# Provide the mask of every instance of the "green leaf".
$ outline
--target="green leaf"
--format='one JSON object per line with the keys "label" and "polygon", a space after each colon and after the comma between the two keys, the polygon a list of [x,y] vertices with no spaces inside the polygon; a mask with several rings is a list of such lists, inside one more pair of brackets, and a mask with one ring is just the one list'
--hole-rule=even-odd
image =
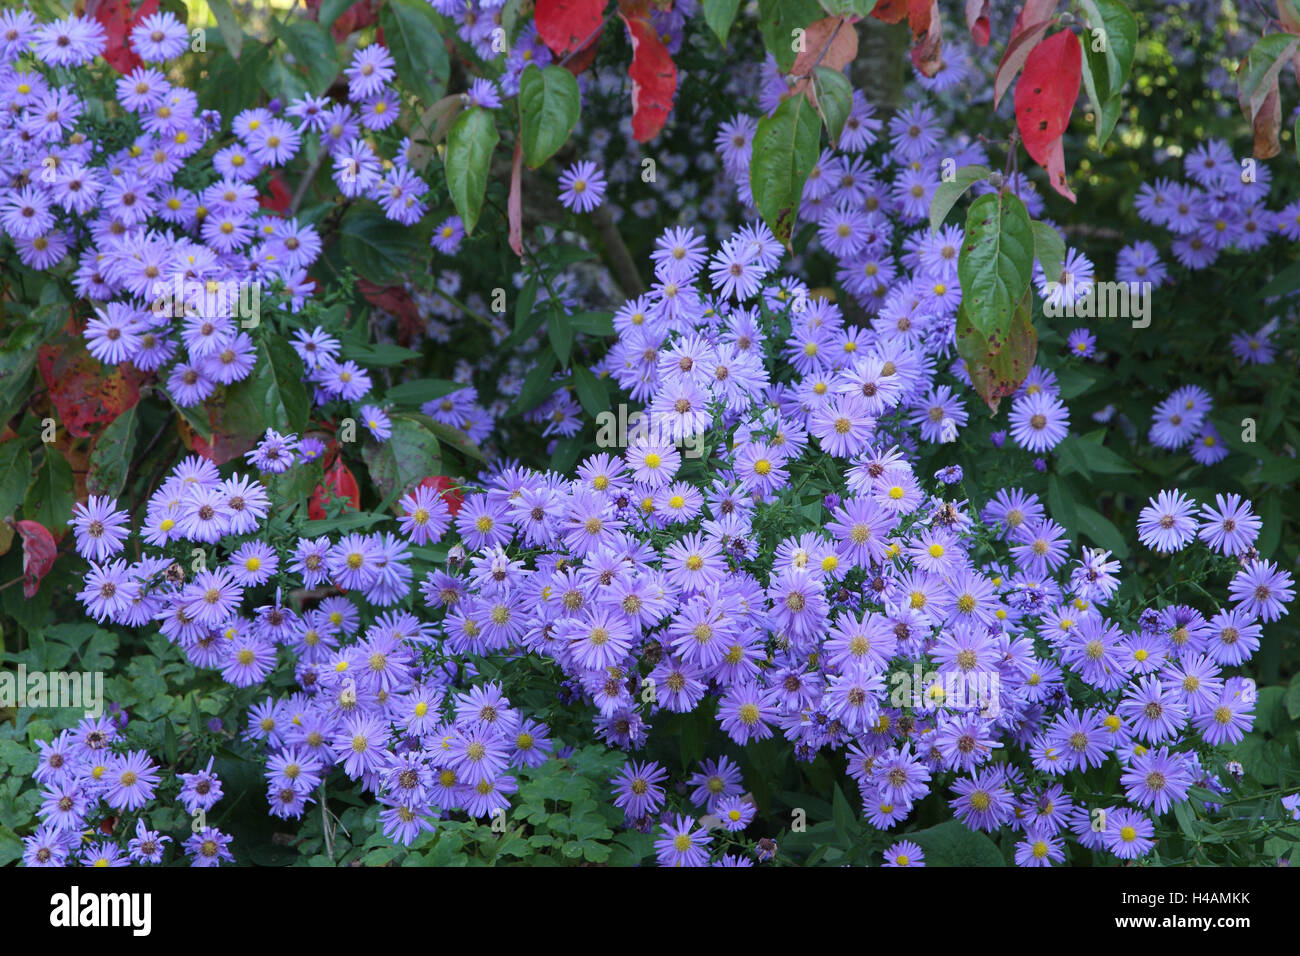
{"label": "green leaf", "polygon": [[425,477],[441,474],[441,459],[439,442],[426,416],[398,413],[391,416],[392,436],[384,443],[366,442],[362,449],[362,455],[376,488],[387,498],[395,498],[407,492]]}
{"label": "green leaf", "polygon": [[485,461],[485,457],[482,451],[469,438],[466,432],[428,417],[421,415],[420,419],[427,427],[431,429],[444,445],[450,445],[467,457],[480,461]]}
{"label": "green leaf", "polygon": [[955,204],[974,183],[988,178],[990,171],[987,167],[980,165],[969,165],[956,170],[954,179],[950,181],[943,181],[936,188],[931,200],[930,219],[930,227],[932,231],[937,231]]}
{"label": "green leaf", "polygon": [[842,844],[849,845],[853,834],[858,830],[857,817],[838,783],[834,785],[832,804],[832,820],[835,835]]}
{"label": "green leaf", "polygon": [[878,0],[820,0],[821,7],[828,14],[834,16],[841,16],[856,15],[863,18],[868,17],[874,10],[878,4]]}
{"label": "green leaf", "polygon": [[535,169],[552,156],[567,140],[579,118],[581,102],[577,80],[567,69],[557,66],[548,66],[542,69],[526,68],[520,76],[518,101],[520,113],[524,158],[529,167]]}
{"label": "green leaf", "polygon": [[478,220],[485,194],[492,153],[500,139],[490,112],[480,107],[474,107],[461,114],[452,126],[448,135],[445,166],[448,189],[467,234],[472,232]]}
{"label": "green leaf", "polygon": [[314,94],[319,95],[329,88],[339,71],[337,50],[329,31],[318,23],[304,19],[294,19],[285,24],[273,18],[275,33],[294,57],[296,66],[305,70],[308,89]]}
{"label": "green leaf", "polygon": [[[197,91],[201,108],[217,110],[223,115],[232,115],[238,112],[258,96],[259,85],[264,85],[266,65],[271,61],[269,46],[259,43],[247,47],[238,61],[227,51],[216,51],[208,55],[207,74],[205,82],[199,85]],[[278,58],[273,62],[283,62]]]}
{"label": "green leaf", "polygon": [[95,440],[91,453],[86,481],[87,491],[92,494],[106,495],[115,498],[121,493],[128,475],[136,441],[138,406],[133,406],[117,416]]}
{"label": "green leaf", "polygon": [[582,365],[574,364],[572,371],[572,378],[575,392],[584,410],[594,418],[602,412],[608,410],[610,402],[607,390],[598,378],[589,369]]}
{"label": "green leaf", "polygon": [[389,343],[360,343],[353,341],[343,343],[343,355],[363,365],[385,367],[394,367],[422,356],[420,352]]}
{"label": "green leaf", "polygon": [[958,275],[963,294],[962,305],[972,325],[987,338],[990,349],[994,352],[1000,349],[1008,334],[1018,305],[1029,288],[1033,270],[1034,252],[1034,234],[1030,218],[1023,202],[1006,190],[976,198],[968,212],[964,242],[958,258]]}
{"label": "green leaf", "polygon": [[311,406],[311,400],[305,384],[306,369],[287,339],[280,336],[267,336],[259,348],[260,356],[253,397],[262,413],[265,426],[284,432],[300,432],[306,428]]}
{"label": "green leaf", "polygon": [[990,838],[982,833],[970,830],[957,820],[949,820],[945,823],[907,835],[910,839],[921,847],[925,854],[926,866],[999,867],[1006,865],[1001,853]]}
{"label": "green leaf", "polygon": [[817,0],[759,0],[759,25],[766,49],[774,56],[778,66],[783,73],[789,73],[797,57],[795,29],[805,29],[816,20],[823,18],[823,11]]}
{"label": "green leaf", "polygon": [[32,476],[32,464],[30,454],[19,440],[12,439],[0,444],[0,519],[14,515],[17,507],[22,501]]}
{"label": "green leaf", "polygon": [[65,531],[75,502],[73,472],[62,453],[48,444],[45,448],[45,457],[26,493],[23,506],[24,519],[37,521],[55,534],[60,534]]}
{"label": "green leaf", "polygon": [[789,247],[794,223],[806,179],[817,160],[820,148],[820,119],[804,94],[783,99],[773,115],[760,119],[753,142],[750,182],[755,204],[764,220],[779,240]]}
{"label": "green leaf", "polygon": [[547,321],[547,332],[552,348],[562,367],[567,368],[569,360],[573,338],[573,329],[568,314],[557,308],[552,311]]}
{"label": "green leaf", "polygon": [[1284,697],[1284,703],[1288,716],[1293,720],[1300,720],[1300,672],[1292,677]]}
{"label": "green leaf", "polygon": [[582,312],[571,315],[571,323],[575,331],[590,335],[602,337],[614,336],[613,316],[610,312]]}
{"label": "green leaf", "polygon": [[706,22],[713,31],[722,45],[726,45],[727,38],[739,7],[739,0],[703,0],[703,10]]}
{"label": "green leaf", "polygon": [[1120,455],[1098,443],[1070,435],[1061,441],[1055,449],[1061,460],[1086,478],[1090,478],[1092,473],[1105,474],[1133,474],[1139,470]]}
{"label": "green leaf", "polygon": [[1044,275],[1050,279],[1061,275],[1066,248],[1064,241],[1056,229],[1046,223],[1036,220],[1031,222],[1033,238],[1034,257],[1043,268]]}
{"label": "green leaf", "polygon": [[1084,54],[1083,70],[1085,86],[1094,110],[1098,147],[1104,145],[1113,129],[1121,108],[1120,93],[1128,78],[1136,51],[1138,28],[1136,18],[1120,0],[1081,0],[1091,29],[1079,35]]}
{"label": "green leaf", "polygon": [[516,331],[522,328],[531,316],[537,298],[539,283],[538,276],[532,275],[524,282],[515,304],[514,321],[514,327]]}
{"label": "green leaf", "polygon": [[463,384],[452,381],[437,379],[422,379],[402,383],[391,388],[385,393],[385,400],[399,405],[419,406],[464,388]]}
{"label": "green leaf", "polygon": [[826,126],[832,147],[837,144],[852,107],[852,84],[842,72],[823,67],[816,67],[815,74],[816,96],[819,109]]}
{"label": "green leaf", "polygon": [[1067,486],[1055,475],[1050,475],[1048,479],[1048,503],[1049,513],[1051,517],[1069,530],[1073,530],[1078,526],[1074,503]]}
{"label": "green leaf", "polygon": [[406,88],[425,103],[431,103],[442,95],[450,74],[450,63],[434,11],[425,0],[386,0],[380,11],[380,23],[383,28],[385,41],[394,60],[396,72]]}
{"label": "green leaf", "polygon": [[1073,506],[1078,531],[1092,540],[1094,544],[1112,552],[1115,557],[1122,560],[1128,557],[1129,549],[1123,536],[1111,522],[1098,512],[1078,503]]}
{"label": "green leaf", "polygon": [[[1258,298],[1265,299],[1275,296],[1290,294],[1300,288],[1300,262],[1296,262],[1277,273],[1258,293]],[[1300,144],[1300,135],[1296,138]],[[1296,132],[1300,134],[1300,126]]]}
{"label": "green leaf", "polygon": [[512,415],[528,411],[535,407],[559,385],[551,382],[551,375],[555,368],[557,361],[552,349],[548,346],[537,354],[536,363],[526,376],[520,392],[508,413]]}
{"label": "green leaf", "polygon": [[208,0],[208,5],[216,20],[219,31],[227,48],[233,58],[238,59],[242,49],[244,35],[233,10],[229,0]]}
{"label": "green leaf", "polygon": [[339,248],[343,260],[361,276],[377,284],[385,285],[400,281],[406,273],[413,270],[415,257],[425,254],[426,249],[412,230],[387,219],[379,209],[372,205],[361,205],[352,207],[342,220],[339,237]]}

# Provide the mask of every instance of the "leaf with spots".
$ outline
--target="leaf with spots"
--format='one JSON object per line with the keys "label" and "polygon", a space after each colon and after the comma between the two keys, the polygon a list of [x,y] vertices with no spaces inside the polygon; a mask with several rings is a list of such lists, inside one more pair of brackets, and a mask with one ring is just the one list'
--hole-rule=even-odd
{"label": "leaf with spots", "polygon": [[1082,52],[1078,38],[1071,30],[1063,30],[1044,40],[1030,53],[1015,92],[1015,110],[1018,128],[1027,151],[1032,158],[1047,170],[1053,189],[1072,202],[1076,200],[1065,179],[1062,135],[1069,124],[1070,116],[1079,94],[1082,75]]}
{"label": "leaf with spots", "polygon": [[1031,294],[1027,291],[1016,307],[1009,330],[996,347],[972,322],[963,305],[959,308],[956,335],[957,348],[976,391],[994,413],[1002,399],[1015,393],[1033,365],[1037,349],[1037,334],[1031,323]]}
{"label": "leaf with spots", "polygon": [[964,240],[958,259],[958,275],[963,295],[963,306],[972,324],[996,351],[1010,329],[1017,305],[1028,292],[1033,271],[1034,255],[1034,237],[1032,224],[1024,203],[1007,190],[980,196],[971,205],[967,216]]}
{"label": "leaf with spots", "polygon": [[534,20],[538,35],[551,51],[558,57],[570,52],[582,49],[598,36],[602,25],[607,0],[536,0]]}

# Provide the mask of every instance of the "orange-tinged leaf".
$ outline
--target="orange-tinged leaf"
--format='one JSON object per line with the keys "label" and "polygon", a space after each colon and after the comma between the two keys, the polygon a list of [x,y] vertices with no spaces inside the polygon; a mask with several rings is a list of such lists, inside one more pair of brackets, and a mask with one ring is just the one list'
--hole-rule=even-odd
{"label": "orange-tinged leaf", "polygon": [[1045,40],[1034,48],[1027,59],[1015,92],[1015,110],[1018,128],[1027,151],[1031,157],[1048,171],[1052,187],[1074,203],[1076,197],[1067,185],[1065,177],[1062,136],[1069,123],[1071,113],[1079,94],[1082,74],[1082,52],[1078,38],[1071,30],[1063,30]]}
{"label": "orange-tinged leaf", "polygon": [[90,426],[109,423],[123,411],[134,406],[139,401],[139,385],[148,377],[127,362],[116,367],[104,366],[87,351],[82,340],[78,338],[69,343],[44,345],[38,350],[38,369],[59,419],[59,424],[75,437],[89,437],[92,433]]}
{"label": "orange-tinged leaf", "polygon": [[902,22],[908,15],[908,0],[881,0],[872,11],[871,16],[884,22],[892,24]]}
{"label": "orange-tinged leaf", "polygon": [[938,0],[913,0],[909,20],[913,36],[913,44],[911,50],[911,57],[913,64],[922,75],[929,77],[936,75],[943,66],[942,51],[942,23],[938,7]]}
{"label": "orange-tinged leaf", "polygon": [[815,100],[807,78],[815,65],[839,72],[856,58],[858,47],[858,34],[849,18],[827,17],[810,24],[805,33],[803,51],[799,53],[791,70],[791,76],[802,77],[790,90],[792,95],[807,90],[810,98]]}

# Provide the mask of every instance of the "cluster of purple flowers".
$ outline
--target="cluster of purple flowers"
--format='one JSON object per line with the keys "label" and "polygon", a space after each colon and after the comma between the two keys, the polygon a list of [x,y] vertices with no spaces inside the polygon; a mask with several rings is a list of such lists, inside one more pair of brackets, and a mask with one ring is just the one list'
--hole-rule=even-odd
{"label": "cluster of purple flowers", "polygon": [[[45,867],[74,865],[108,867],[160,863],[171,837],[150,829],[144,817],[137,815],[134,833],[123,846],[111,839],[83,839],[92,817],[102,814],[138,814],[154,800],[161,778],[159,769],[144,751],[123,749],[122,732],[125,722],[103,716],[84,718],[75,729],[63,731],[52,740],[38,742],[39,758],[33,777],[41,787],[40,824],[24,841],[23,865]],[[224,793],[220,779],[212,772],[212,760],[198,773],[177,775],[181,783],[180,802],[192,816],[211,810]],[[231,837],[205,824],[196,828],[184,847],[193,867],[211,866],[234,859],[227,848]]]}
{"label": "cluster of purple flowers", "polygon": [[1213,409],[1213,397],[1205,389],[1195,385],[1186,385],[1177,389],[1153,409],[1153,420],[1148,432],[1148,440],[1157,447],[1172,451],[1178,450],[1190,445],[1190,455],[1197,464],[1208,466],[1215,464],[1227,457],[1228,451],[1221,435],[1209,419],[1209,414]]}
{"label": "cluster of purple flowers", "polygon": [[[1175,259],[1188,269],[1197,270],[1211,266],[1227,250],[1250,252],[1264,247],[1276,234],[1292,241],[1300,240],[1300,200],[1275,212],[1266,207],[1272,173],[1267,166],[1252,159],[1237,159],[1225,141],[1213,138],[1188,151],[1182,162],[1188,182],[1179,183],[1163,177],[1142,186],[1135,200],[1135,210],[1144,221],[1167,230],[1175,237],[1170,248]],[[1146,275],[1140,281],[1155,281]]]}

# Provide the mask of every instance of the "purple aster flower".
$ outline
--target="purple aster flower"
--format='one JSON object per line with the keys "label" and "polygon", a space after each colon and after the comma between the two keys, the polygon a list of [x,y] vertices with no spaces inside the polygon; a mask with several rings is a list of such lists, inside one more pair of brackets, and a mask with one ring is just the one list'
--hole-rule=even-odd
{"label": "purple aster flower", "polygon": [[113,808],[119,810],[137,810],[154,797],[154,789],[159,781],[158,770],[144,751],[130,751],[124,755],[112,757],[102,781],[105,787],[104,800]]}
{"label": "purple aster flower", "polygon": [[1159,553],[1170,553],[1180,550],[1196,539],[1197,527],[1194,515],[1195,502],[1185,496],[1177,489],[1160,491],[1157,497],[1149,499],[1149,504],[1140,512],[1137,526],[1141,542]]}
{"label": "purple aster flower", "polygon": [[187,52],[190,46],[190,35],[187,27],[169,12],[159,12],[144,18],[130,31],[130,43],[133,50],[146,62],[157,63],[173,59]]}
{"label": "purple aster flower", "polygon": [[1258,536],[1262,526],[1262,520],[1253,514],[1250,503],[1234,493],[1216,495],[1214,505],[1204,504],[1200,512],[1201,522],[1198,532],[1199,538],[1215,551],[1232,556],[1242,554],[1249,550]]}
{"label": "purple aster flower", "polygon": [[179,798],[188,813],[192,816],[201,810],[205,812],[211,809],[223,796],[223,789],[220,779],[211,771],[215,757],[210,757],[207,765],[204,769],[192,774],[182,773],[177,775],[182,782],[182,787]]}
{"label": "purple aster flower", "polygon": [[1238,610],[1267,622],[1275,621],[1286,614],[1285,605],[1294,600],[1293,579],[1290,573],[1279,569],[1274,562],[1257,559],[1251,561],[1235,575],[1229,585],[1229,596],[1237,605]]}
{"label": "purple aster flower", "polygon": [[696,821],[685,815],[677,814],[672,822],[665,821],[662,825],[663,834],[655,842],[658,864],[662,866],[689,866],[693,867],[706,866],[709,860],[707,847],[710,839],[707,830],[697,826]]}
{"label": "purple aster flower", "polygon": [[131,859],[140,864],[156,864],[161,863],[166,844],[172,842],[172,838],[147,828],[145,821],[142,817],[136,821],[135,836],[128,841],[127,849]]}
{"label": "purple aster flower", "polygon": [[668,777],[667,771],[655,762],[639,763],[630,760],[616,776],[610,780],[615,792],[614,806],[624,810],[625,816],[629,823],[657,813],[664,801],[665,791],[661,785]]}
{"label": "purple aster flower", "polygon": [[881,865],[888,868],[909,867],[925,867],[925,861],[924,852],[920,846],[913,842],[904,840],[893,844],[884,853],[885,862]]}
{"label": "purple aster flower", "polygon": [[559,199],[566,208],[583,213],[589,212],[599,206],[603,201],[606,185],[604,177],[593,161],[581,161],[571,166],[562,173],[559,180],[560,190]]}
{"label": "purple aster flower", "polygon": [[1047,392],[1038,392],[1014,399],[1009,418],[1011,434],[1015,441],[1027,450],[1033,452],[1041,452],[1056,446],[1068,433],[1069,411],[1058,397]]}
{"label": "purple aster flower", "polygon": [[294,464],[297,439],[296,435],[282,436],[273,429],[268,428],[266,434],[253,450],[245,454],[245,458],[255,467],[267,474],[283,474]]}
{"label": "purple aster flower", "polygon": [[436,228],[431,239],[431,245],[438,251],[446,255],[455,255],[459,250],[461,242],[465,235],[463,224],[459,216],[452,215]]}
{"label": "purple aster flower", "polygon": [[234,862],[234,857],[228,848],[233,838],[212,827],[204,827],[186,840],[184,845],[187,855],[191,857],[191,867],[217,867],[223,862]]}
{"label": "purple aster flower", "polygon": [[1157,816],[1165,813],[1173,804],[1186,800],[1188,791],[1194,780],[1185,755],[1172,753],[1164,746],[1133,756],[1120,781],[1125,788],[1127,800],[1145,809],[1152,809]]}
{"label": "purple aster flower", "polygon": [[97,496],[91,495],[85,504],[78,503],[73,506],[73,514],[67,523],[73,526],[78,554],[90,561],[101,563],[123,549],[124,543],[130,532],[129,523],[130,517],[126,511],[116,509],[115,502],[107,496]]}

